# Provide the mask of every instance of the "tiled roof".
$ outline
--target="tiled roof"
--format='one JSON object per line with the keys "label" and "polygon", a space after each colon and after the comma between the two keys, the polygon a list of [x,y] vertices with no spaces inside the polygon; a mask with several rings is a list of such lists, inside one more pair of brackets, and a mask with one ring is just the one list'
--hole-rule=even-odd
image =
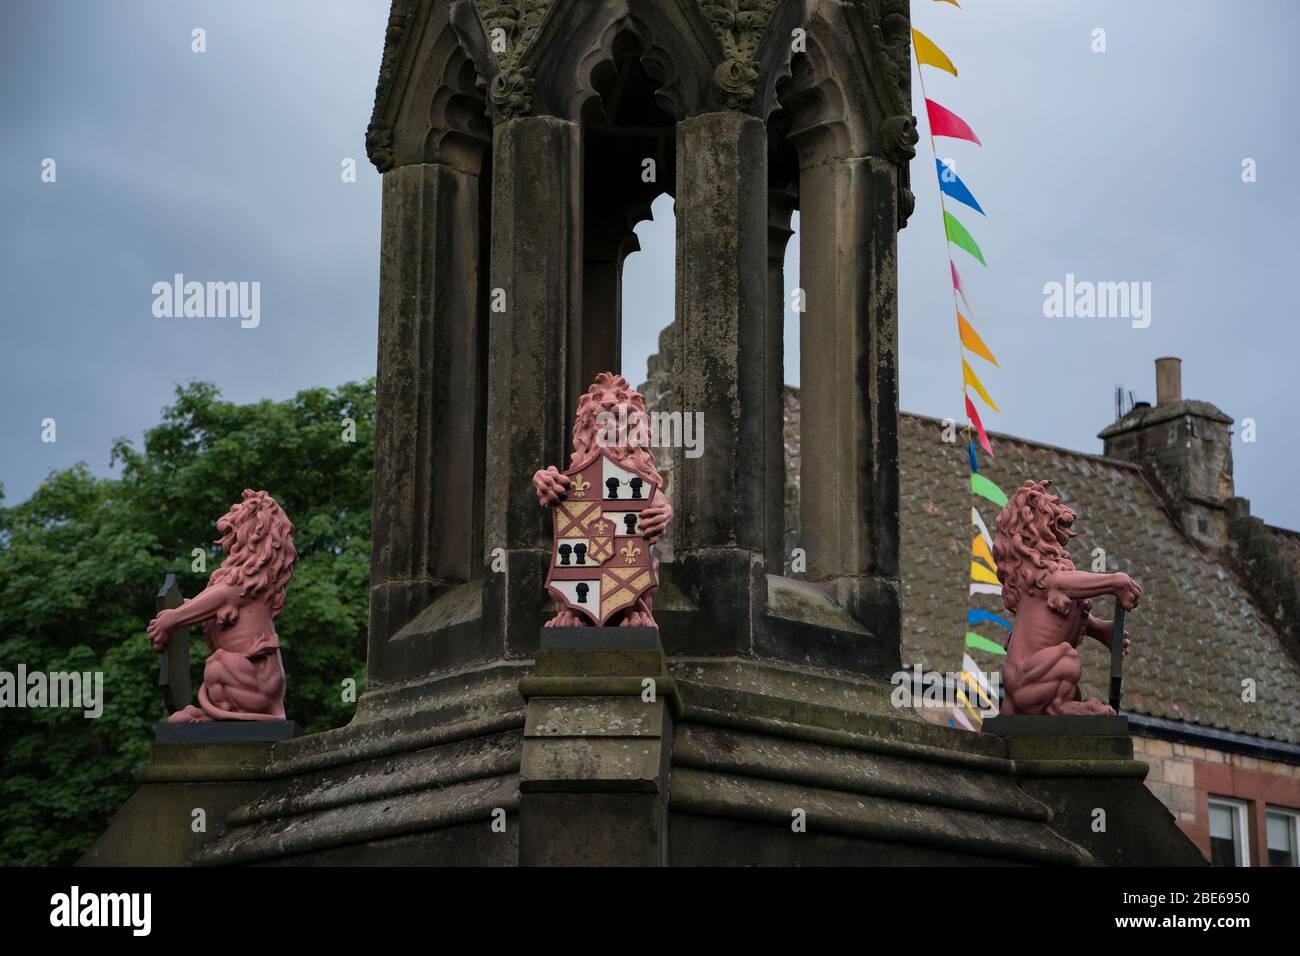
{"label": "tiled roof", "polygon": [[[1008,493],[1028,478],[1053,479],[1053,489],[1079,516],[1070,552],[1079,568],[1091,569],[1094,548],[1105,548],[1108,570],[1124,566],[1144,588],[1142,602],[1126,623],[1133,643],[1124,668],[1124,707],[1134,712],[1300,744],[1300,667],[1285,653],[1274,630],[1224,564],[1202,552],[1182,534],[1135,465],[1000,435],[992,437],[997,459],[991,463],[981,454],[981,472]],[[967,609],[980,607],[1006,616],[999,597],[967,594],[971,543],[966,534],[971,503],[968,460],[962,442],[944,443],[940,421],[904,413],[900,416],[901,566],[904,664],[946,672],[961,669]],[[1108,679],[1107,651],[1090,638],[1083,648],[1085,694],[1105,698]],[[1276,535],[1295,565],[1300,568],[1300,535],[1279,531]],[[974,649],[970,655],[986,670],[998,670],[1002,658]],[[998,508],[989,501],[975,499],[991,534]],[[1005,630],[983,623],[971,629],[1005,644]],[[1094,613],[1109,619],[1114,599],[1106,597],[1094,600]],[[1243,701],[1243,681],[1254,681],[1256,701]]]}

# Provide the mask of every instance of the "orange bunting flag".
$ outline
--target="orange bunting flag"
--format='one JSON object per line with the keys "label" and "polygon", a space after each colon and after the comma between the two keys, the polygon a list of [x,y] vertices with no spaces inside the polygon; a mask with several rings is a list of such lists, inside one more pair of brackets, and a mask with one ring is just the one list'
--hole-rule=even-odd
{"label": "orange bunting flag", "polygon": [[979,335],[962,314],[958,311],[957,315],[959,327],[960,340],[963,346],[976,355],[990,362],[995,366],[1000,366],[997,360],[991,353]]}
{"label": "orange bunting flag", "polygon": [[1000,410],[990,397],[980,381],[964,358],[962,360],[964,384],[974,388],[975,390],[988,406],[1000,414]]}
{"label": "orange bunting flag", "polygon": [[929,65],[945,71],[957,77],[957,69],[948,56],[932,41],[919,31],[913,28],[912,34],[918,65]]}
{"label": "orange bunting flag", "polygon": [[972,546],[972,553],[974,557],[984,562],[992,569],[996,571],[997,566],[989,547],[981,536],[977,536],[973,539]]}

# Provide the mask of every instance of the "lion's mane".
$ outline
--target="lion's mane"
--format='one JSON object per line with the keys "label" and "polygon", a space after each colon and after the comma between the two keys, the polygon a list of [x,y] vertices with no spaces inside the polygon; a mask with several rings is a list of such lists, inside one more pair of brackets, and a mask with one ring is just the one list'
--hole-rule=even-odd
{"label": "lion's mane", "polygon": [[[656,459],[648,446],[632,443],[627,444],[617,443],[599,444],[597,437],[602,428],[597,421],[602,401],[611,393],[617,404],[626,406],[629,419],[635,414],[647,415],[644,397],[620,375],[602,371],[579,401],[572,433],[573,452],[571,468],[586,464],[600,448],[624,467],[664,489],[664,481],[657,469]],[[617,407],[612,414],[618,415]]]}
{"label": "lion's mane", "polygon": [[1075,569],[1068,551],[1060,544],[1055,531],[1059,520],[1067,508],[1049,489],[1051,481],[1028,480],[1015,491],[996,519],[997,532],[992,550],[1005,608],[1013,612],[1032,586],[1047,591],[1046,578],[1055,571]]}
{"label": "lion's mane", "polygon": [[268,603],[272,618],[278,617],[284,606],[284,589],[292,577],[292,568],[297,556],[293,542],[294,526],[281,508],[267,492],[247,489],[242,492],[242,501],[234,505],[216,524],[221,536],[219,542],[228,555],[219,568],[212,573],[208,585],[225,584],[240,589],[241,597],[269,595]]}

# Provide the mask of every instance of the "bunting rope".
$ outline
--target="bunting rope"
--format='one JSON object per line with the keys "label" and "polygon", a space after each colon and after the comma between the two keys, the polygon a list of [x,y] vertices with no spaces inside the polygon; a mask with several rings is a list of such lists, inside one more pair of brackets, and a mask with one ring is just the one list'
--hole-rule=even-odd
{"label": "bunting rope", "polygon": [[[923,66],[959,75],[950,57],[928,37],[915,28],[911,30],[921,94],[925,102],[929,135],[939,185],[939,207],[945,234],[962,367],[962,391],[966,418],[965,435],[970,474],[970,573],[968,598],[978,595],[1002,595],[989,530],[978,509],[981,498],[1001,509],[1008,497],[995,483],[980,473],[978,451],[996,457],[972,393],[992,412],[1001,413],[968,359],[967,355],[1000,368],[1000,364],[972,324],[975,316],[953,255],[953,246],[962,250],[987,269],[987,261],[971,232],[948,208],[948,198],[986,217],[985,211],[953,168],[938,156],[936,138],[945,137],[983,145],[969,124],[960,116],[927,96]],[[972,651],[996,659],[1006,655],[1002,644],[973,629],[977,626],[993,626],[1011,632],[1011,622],[988,610],[972,608],[966,614],[962,664],[956,699],[948,720],[949,726],[978,732],[983,722],[979,710],[998,709],[997,693]],[[957,0],[933,0],[959,8]]]}

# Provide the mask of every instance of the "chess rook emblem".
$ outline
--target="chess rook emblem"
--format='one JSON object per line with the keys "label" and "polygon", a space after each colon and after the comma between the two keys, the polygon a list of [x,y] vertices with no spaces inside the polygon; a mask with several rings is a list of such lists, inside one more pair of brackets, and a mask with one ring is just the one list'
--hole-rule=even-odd
{"label": "chess rook emblem", "polygon": [[292,576],[296,553],[293,543],[294,527],[284,512],[266,491],[245,490],[239,503],[217,522],[219,542],[228,556],[211,575],[207,586],[200,594],[177,607],[162,611],[148,624],[147,635],[152,649],[161,653],[176,630],[200,623],[211,653],[206,660],[197,705],[189,705],[169,716],[170,724],[234,720],[257,721],[285,720],[284,701],[285,676],[274,621],[283,610],[285,589]]}
{"label": "chess rook emblem", "polygon": [[651,556],[649,547],[658,541],[671,521],[672,513],[648,438],[649,432],[643,397],[620,376],[602,372],[580,401],[573,429],[571,460],[566,472],[552,466],[536,472],[532,480],[540,506],[552,509],[555,542],[545,587],[556,603],[556,615],[546,626],[656,626],[652,606],[658,585],[658,561]]}
{"label": "chess rook emblem", "polygon": [[[1113,593],[1120,607],[1130,611],[1138,605],[1142,588],[1126,573],[1093,573],[1076,570],[1066,547],[1074,532],[1075,514],[1048,490],[1052,481],[1028,481],[1016,490],[997,517],[997,533],[992,549],[1005,607],[1016,616],[1003,668],[1004,693],[1001,714],[1096,715],[1115,714],[1114,709],[1096,698],[1080,699],[1081,660],[1076,648],[1087,635],[1111,649],[1115,622],[1099,620],[1090,613],[1092,598]],[[1121,634],[1121,652],[1127,651],[1128,637]]]}

